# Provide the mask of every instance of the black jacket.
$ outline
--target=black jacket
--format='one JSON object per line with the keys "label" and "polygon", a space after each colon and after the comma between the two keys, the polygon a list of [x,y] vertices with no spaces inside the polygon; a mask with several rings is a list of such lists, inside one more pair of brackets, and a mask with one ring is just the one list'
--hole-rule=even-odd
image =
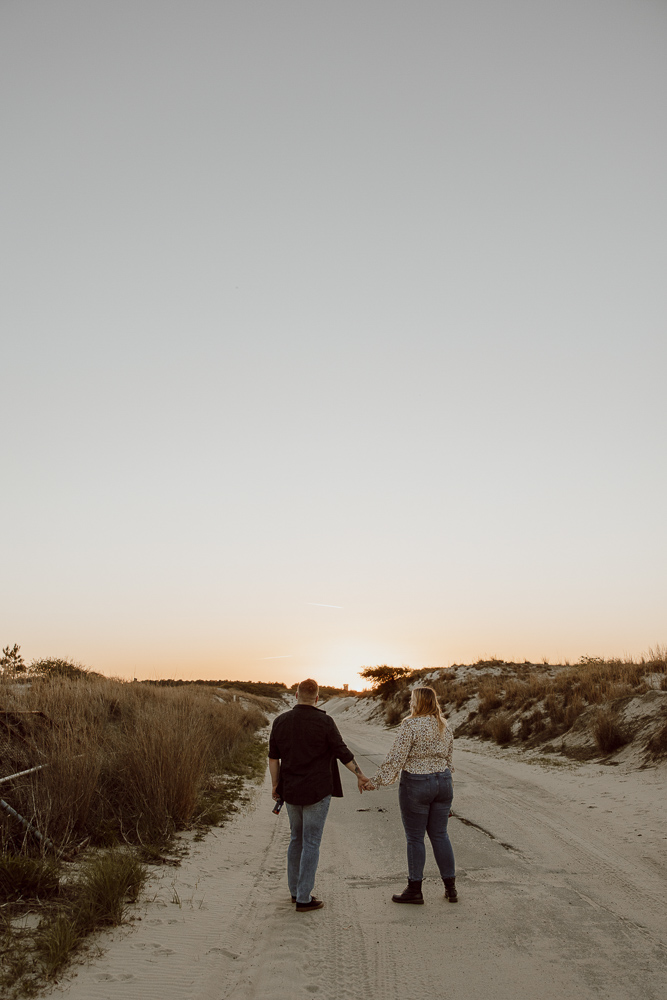
{"label": "black jacket", "polygon": [[335,723],[324,711],[309,705],[296,705],[293,709],[278,716],[273,722],[269,744],[269,757],[281,761],[280,776],[277,791],[286,802],[296,805],[308,805],[319,801],[327,795],[342,797],[342,787],[336,761],[340,760],[344,764],[349,763],[355,757],[343,741]]}

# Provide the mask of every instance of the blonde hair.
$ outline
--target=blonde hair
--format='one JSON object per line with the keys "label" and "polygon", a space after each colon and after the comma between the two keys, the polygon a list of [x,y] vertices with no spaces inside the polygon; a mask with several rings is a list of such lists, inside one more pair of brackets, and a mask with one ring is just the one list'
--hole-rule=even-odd
{"label": "blonde hair", "polygon": [[436,720],[441,734],[444,733],[447,724],[445,719],[441,712],[438,702],[435,690],[431,687],[415,687],[412,691],[410,707],[411,708],[410,717],[414,717],[433,716]]}

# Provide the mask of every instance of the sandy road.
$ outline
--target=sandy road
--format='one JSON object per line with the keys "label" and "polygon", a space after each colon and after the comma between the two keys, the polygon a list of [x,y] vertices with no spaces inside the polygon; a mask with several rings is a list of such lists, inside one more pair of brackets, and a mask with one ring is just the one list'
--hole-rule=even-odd
{"label": "sandy road", "polygon": [[[156,874],[153,899],[132,931],[117,932],[104,956],[61,987],[72,1000],[281,1000],[317,997],[327,1000],[416,1000],[457,995],[473,1000],[592,998],[662,1000],[667,996],[667,844],[665,822],[665,770],[622,773],[598,766],[528,764],[515,755],[458,742],[455,753],[455,815],[450,827],[457,863],[460,904],[447,904],[429,849],[424,889],[426,906],[396,906],[389,897],[405,884],[405,847],[395,787],[359,796],[352,775],[342,768],[345,797],[332,803],[323,843],[315,892],[327,902],[323,911],[296,915],[290,902],[285,879],[285,855],[289,832],[287,815],[272,816],[268,779],[246,814],[194,847],[180,870]],[[329,706],[345,739],[369,773],[389,747],[393,734],[345,715],[341,704]]]}

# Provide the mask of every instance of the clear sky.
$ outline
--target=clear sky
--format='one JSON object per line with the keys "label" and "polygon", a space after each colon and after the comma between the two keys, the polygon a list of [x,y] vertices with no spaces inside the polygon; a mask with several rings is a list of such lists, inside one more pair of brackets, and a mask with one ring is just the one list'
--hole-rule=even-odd
{"label": "clear sky", "polygon": [[661,0],[300,0],[5,0],[0,7],[1,172],[0,199],[2,530],[0,644],[19,642],[26,657],[65,655],[115,675],[300,679],[356,684],[359,667],[385,662],[420,667],[488,657],[539,659],[638,653],[667,638],[666,423],[667,311],[667,5]]}

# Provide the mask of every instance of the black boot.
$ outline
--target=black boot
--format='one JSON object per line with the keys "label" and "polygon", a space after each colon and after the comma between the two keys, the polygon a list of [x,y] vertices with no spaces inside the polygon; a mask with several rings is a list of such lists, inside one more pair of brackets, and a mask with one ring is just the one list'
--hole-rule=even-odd
{"label": "black boot", "polygon": [[400,894],[393,894],[392,901],[399,903],[409,903],[423,905],[424,901],[422,893],[422,879],[418,880],[409,880],[406,889]]}
{"label": "black boot", "polygon": [[455,876],[450,878],[443,878],[443,882],[445,886],[445,898],[451,903],[456,903],[458,900],[458,895],[455,884]]}

